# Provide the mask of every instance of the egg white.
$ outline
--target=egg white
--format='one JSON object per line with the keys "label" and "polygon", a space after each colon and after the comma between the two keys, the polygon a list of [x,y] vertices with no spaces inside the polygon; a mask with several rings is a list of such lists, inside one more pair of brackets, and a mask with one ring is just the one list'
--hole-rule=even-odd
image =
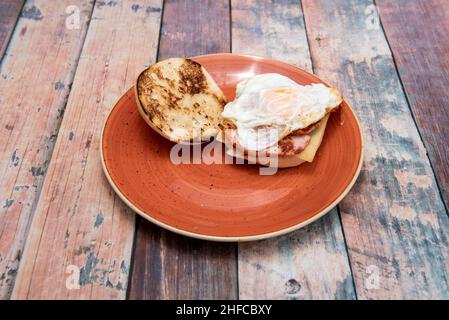
{"label": "egg white", "polygon": [[225,106],[222,117],[236,124],[239,143],[246,149],[259,151],[270,147],[295,130],[304,128],[320,120],[329,112],[340,104],[342,100],[341,96],[337,91],[322,84],[300,85],[291,79],[282,75],[274,73],[267,73],[254,76],[238,83],[236,90],[236,99]]}

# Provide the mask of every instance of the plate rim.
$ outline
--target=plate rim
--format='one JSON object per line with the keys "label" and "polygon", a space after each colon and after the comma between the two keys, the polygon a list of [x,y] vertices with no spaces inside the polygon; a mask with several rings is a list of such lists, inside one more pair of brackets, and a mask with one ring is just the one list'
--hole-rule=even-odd
{"label": "plate rim", "polygon": [[[220,242],[241,242],[261,240],[280,236],[300,229],[324,216],[330,211],[347,195],[354,185],[360,173],[364,158],[364,137],[360,122],[356,114],[348,102],[343,98],[356,121],[361,141],[360,158],[355,172],[350,182],[339,196],[325,208],[313,216],[300,223],[276,231],[246,236],[216,236],[188,231],[178,228],[160,221],[146,213],[133,204],[118,188],[110,175],[108,171],[104,157],[103,148],[104,131],[111,115],[116,107],[124,96],[130,92],[134,95],[134,89],[135,85],[133,84],[118,98],[105,119],[100,134],[100,141],[99,145],[100,155],[100,159],[103,171],[109,183],[115,192],[124,203],[136,213],[145,219],[158,226],[175,233],[189,237],[204,240]],[[327,82],[323,80],[316,75],[294,65],[278,60],[254,55],[225,53],[215,53],[213,54],[200,55],[189,58],[191,59],[215,56],[229,56],[242,57],[264,61],[286,64],[290,66],[312,75],[318,78],[325,84],[330,86]]]}

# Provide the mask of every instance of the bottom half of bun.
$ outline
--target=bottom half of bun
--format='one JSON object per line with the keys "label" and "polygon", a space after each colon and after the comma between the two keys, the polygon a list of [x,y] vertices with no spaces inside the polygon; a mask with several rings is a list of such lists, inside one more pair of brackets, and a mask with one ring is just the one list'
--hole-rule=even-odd
{"label": "bottom half of bun", "polygon": [[295,167],[307,161],[301,159],[299,154],[291,156],[277,156],[276,158],[268,157],[261,159],[255,156],[249,155],[244,155],[235,151],[237,150],[228,149],[227,154],[230,156],[241,159],[246,160],[251,163],[255,163],[264,166],[269,167],[284,168]]}

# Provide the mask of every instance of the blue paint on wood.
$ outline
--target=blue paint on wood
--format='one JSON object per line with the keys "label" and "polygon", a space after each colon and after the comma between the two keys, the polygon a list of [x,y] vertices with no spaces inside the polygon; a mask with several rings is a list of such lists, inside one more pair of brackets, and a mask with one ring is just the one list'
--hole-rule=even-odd
{"label": "blue paint on wood", "polygon": [[7,208],[11,207],[14,202],[14,200],[12,199],[6,199],[4,203],[3,208]]}
{"label": "blue paint on wood", "polygon": [[140,5],[138,4],[133,4],[132,7],[131,6],[133,12],[137,12],[140,8]]}
{"label": "blue paint on wood", "polygon": [[104,220],[104,216],[102,212],[99,212],[96,216],[95,222],[94,223],[94,227],[97,228],[102,225]]}
{"label": "blue paint on wood", "polygon": [[39,21],[43,19],[44,17],[42,14],[42,13],[39,8],[34,5],[30,6],[25,6],[22,11],[21,13],[21,17],[27,19],[29,19]]}
{"label": "blue paint on wood", "polygon": [[20,158],[17,155],[17,149],[15,149],[12,155],[11,160],[12,163],[14,167],[17,167],[19,163]]}

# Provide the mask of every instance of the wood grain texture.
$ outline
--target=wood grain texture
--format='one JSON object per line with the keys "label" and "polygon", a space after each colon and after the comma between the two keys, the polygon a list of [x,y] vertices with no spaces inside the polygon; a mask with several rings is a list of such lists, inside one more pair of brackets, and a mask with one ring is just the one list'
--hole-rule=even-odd
{"label": "wood grain texture", "polygon": [[[140,219],[137,230],[132,273],[131,286],[129,292],[129,299],[237,299],[237,282],[236,245],[232,243],[215,243],[187,238],[161,229],[145,220]],[[230,52],[229,1],[194,1],[180,0],[178,1],[165,1],[158,60],[162,60],[171,57],[190,56],[220,52]]]}
{"label": "wood grain texture", "polygon": [[184,237],[170,232],[160,228],[139,217],[137,230],[136,241],[133,257],[131,280],[128,299],[234,299],[238,297],[237,286],[236,244],[231,243],[217,243]]}
{"label": "wood grain texture", "polygon": [[[19,265],[28,231],[51,155],[66,103],[75,68],[85,36],[87,28],[87,22],[90,18],[92,5],[83,1],[60,1],[56,4],[45,1],[28,1],[23,10],[7,53],[2,61],[0,83],[0,144],[1,148],[0,167],[1,177],[0,196],[0,299],[9,297]],[[70,5],[77,5],[81,15],[79,28],[72,30],[65,28],[65,8]]]}
{"label": "wood grain texture", "polygon": [[443,0],[387,1],[377,1],[380,18],[391,47],[406,94],[437,178],[447,208],[449,208],[449,145],[446,140],[449,135],[449,29],[449,1]]}
{"label": "wood grain texture", "polygon": [[[117,0],[113,1],[97,1],[78,65],[63,120],[32,225],[13,293],[14,299],[125,299],[134,231],[135,215],[120,201],[106,181],[99,160],[99,146],[100,130],[109,111],[120,96],[134,81],[139,71],[156,58],[162,1]],[[43,73],[51,73],[49,69]]]}
{"label": "wood grain texture", "polygon": [[164,2],[164,14],[159,47],[159,60],[172,57],[193,56],[230,51],[230,26],[229,5],[228,1],[222,0],[195,0],[191,1],[183,0],[168,0]]}
{"label": "wood grain texture", "polygon": [[385,36],[380,26],[376,8],[371,0],[327,1],[303,0],[303,7],[314,67],[317,74],[330,81],[343,91],[344,96],[352,105],[360,119],[365,137],[365,159],[361,174],[353,190],[339,205],[356,287],[357,296],[361,299],[376,299],[419,298],[423,299],[448,298],[449,250],[448,237],[449,223],[425,149],[415,126],[400,83]]}
{"label": "wood grain texture", "polygon": [[302,12],[301,4],[299,0],[284,0],[276,2],[256,0],[247,0],[241,1],[235,0],[231,2],[232,14],[232,53],[243,54],[260,55],[283,61],[297,66],[310,72],[312,68],[310,55]]}
{"label": "wood grain texture", "polygon": [[15,26],[19,16],[25,0],[2,0],[0,3],[0,61],[2,60]]}
{"label": "wood grain texture", "polygon": [[[327,216],[300,230],[281,237],[255,242],[239,244],[239,294],[241,299],[354,299],[355,295],[349,263],[337,210],[335,207]],[[239,1],[232,1],[232,52],[258,55],[274,58],[294,64],[311,72],[311,63],[300,1],[283,0],[275,3],[266,1]]]}

